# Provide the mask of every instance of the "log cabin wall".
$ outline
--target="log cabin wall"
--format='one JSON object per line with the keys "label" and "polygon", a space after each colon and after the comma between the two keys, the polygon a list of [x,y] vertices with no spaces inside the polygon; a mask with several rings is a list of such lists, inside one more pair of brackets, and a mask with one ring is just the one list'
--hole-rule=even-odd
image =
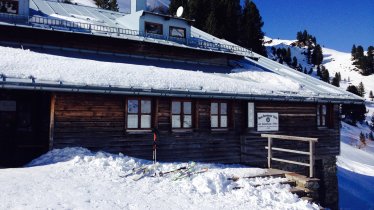
{"label": "log cabin wall", "polygon": [[[193,127],[189,129],[172,129],[171,114],[171,104],[172,98],[164,97],[153,97],[152,102],[152,127],[158,128],[160,135],[158,150],[158,159],[162,161],[185,161],[192,160],[209,162],[232,163],[242,163],[260,166],[265,166],[267,153],[265,149],[266,139],[258,137],[262,132],[257,132],[255,128],[247,129],[247,101],[232,100],[228,102],[228,128],[212,130],[210,126],[210,99],[190,99],[193,105]],[[119,152],[139,158],[152,159],[152,152],[153,136],[150,130],[145,130],[138,132],[126,130],[126,96],[112,95],[56,93],[55,115],[54,148],[60,148],[68,146],[80,146],[95,150],[102,150],[110,152]],[[339,154],[339,121],[338,117],[339,109],[337,105],[332,106],[334,118],[332,128],[316,128],[316,104],[307,103],[255,102],[255,112],[279,112],[280,131],[271,133],[315,137],[320,139],[316,146],[316,159]],[[297,148],[307,150],[308,146],[302,143],[286,142],[274,140],[274,145],[292,149]],[[288,159],[287,154],[273,153],[279,157]],[[292,155],[291,159],[299,157]]]}
{"label": "log cabin wall", "polygon": [[[272,134],[276,134],[309,137],[314,137],[319,139],[315,146],[315,150],[316,160],[331,156],[336,156],[340,154],[340,130],[339,105],[327,104],[329,112],[327,116],[330,126],[319,128],[317,126],[317,105],[310,103],[292,103],[270,102],[259,102],[254,104],[256,113],[261,112],[274,112],[279,114],[279,132],[271,132]],[[267,150],[265,148],[267,145],[267,139],[259,137],[262,132],[257,132],[255,127],[255,129],[246,130],[246,134],[242,135],[242,162],[247,164],[266,167]],[[291,141],[273,140],[274,147],[278,147],[306,151],[309,149],[308,143]],[[277,157],[292,160],[308,160],[307,156],[281,152],[273,152],[274,156]],[[308,170],[304,166],[299,168]],[[276,166],[278,164],[274,162]]]}
{"label": "log cabin wall", "polygon": [[[140,158],[152,159],[152,154],[153,136],[150,130],[138,132],[133,131],[129,132],[125,130],[126,124],[126,96],[103,95],[87,94],[74,94],[58,93],[56,96],[55,111],[54,148],[59,148],[76,146],[85,147],[94,150],[102,150],[110,152],[121,152],[128,155]],[[210,128],[210,100],[192,100],[194,107],[193,112],[197,114],[193,119],[194,124],[192,129],[172,129],[171,122],[171,98],[161,98],[152,98],[153,110],[159,110],[152,113],[153,127],[157,127],[160,133],[160,139],[157,152],[158,160],[167,161],[184,161],[193,160],[210,162],[233,163],[240,163],[240,134],[241,126],[228,129],[213,131]],[[239,110],[240,108],[237,104],[231,103],[228,109]]]}

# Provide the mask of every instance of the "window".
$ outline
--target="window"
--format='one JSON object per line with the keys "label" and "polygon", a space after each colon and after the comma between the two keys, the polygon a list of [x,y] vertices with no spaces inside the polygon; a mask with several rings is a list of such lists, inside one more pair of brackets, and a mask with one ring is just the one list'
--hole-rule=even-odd
{"label": "window", "polygon": [[179,38],[186,38],[186,29],[177,27],[170,26],[169,29],[169,36]]}
{"label": "window", "polygon": [[1,13],[18,14],[19,2],[18,0],[0,0],[0,13]]}
{"label": "window", "polygon": [[327,127],[328,123],[327,125],[327,106],[325,105],[317,105],[317,126],[320,127]]}
{"label": "window", "polygon": [[185,102],[177,101],[173,101],[172,104],[172,128],[192,128],[192,102],[184,101]]}
{"label": "window", "polygon": [[146,22],[145,23],[145,32],[147,33],[154,34],[163,35],[163,25],[161,24]]}
{"label": "window", "polygon": [[144,129],[151,128],[151,101],[149,100],[133,99],[129,99],[127,102],[127,107],[128,105],[127,112],[127,128],[130,129]]}
{"label": "window", "polygon": [[227,106],[227,103],[224,103],[215,102],[211,103],[211,128],[227,128],[228,126]]}

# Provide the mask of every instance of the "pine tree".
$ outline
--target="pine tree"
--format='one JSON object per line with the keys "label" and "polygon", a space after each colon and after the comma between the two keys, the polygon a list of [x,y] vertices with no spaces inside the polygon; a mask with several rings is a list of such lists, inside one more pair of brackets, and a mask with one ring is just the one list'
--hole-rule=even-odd
{"label": "pine tree", "polygon": [[316,75],[320,77],[321,77],[321,69],[319,65],[317,66],[317,70]]}
{"label": "pine tree", "polygon": [[337,87],[340,87],[340,77],[338,73],[337,72],[332,80],[331,84]]}
{"label": "pine tree", "polygon": [[374,72],[374,48],[373,46],[369,46],[367,50],[367,63],[369,74],[373,74]]}
{"label": "pine tree", "polygon": [[313,72],[313,68],[310,68],[309,72],[308,73],[310,76]]}
{"label": "pine tree", "polygon": [[311,61],[312,61],[311,63],[315,65],[319,65],[322,64],[323,58],[323,54],[322,49],[320,45],[317,45],[314,49],[312,54]]}
{"label": "pine tree", "polygon": [[351,52],[352,60],[356,60],[356,56],[357,50],[356,45],[353,45]]}
{"label": "pine tree", "polygon": [[303,35],[301,31],[299,31],[298,33],[297,31],[297,36],[296,37],[299,42],[302,42],[303,40]]}
{"label": "pine tree", "polygon": [[[362,122],[365,120],[366,108],[365,104],[343,104],[342,107],[342,114],[346,116],[345,120],[346,122],[351,124],[355,126],[356,122]],[[351,86],[348,86],[347,91],[359,96],[359,92],[356,86],[352,85],[349,85]]]}
{"label": "pine tree", "polygon": [[96,5],[100,8],[114,11],[119,11],[118,4],[117,5],[117,0],[94,0]]}
{"label": "pine tree", "polygon": [[329,83],[330,83],[329,71],[323,66],[322,65],[321,72],[321,80],[326,82]]}
{"label": "pine tree", "polygon": [[369,97],[371,100],[372,102],[374,99],[373,91],[370,91],[369,93]]}
{"label": "pine tree", "polygon": [[362,46],[360,44],[358,47],[357,45],[355,57],[356,59],[360,59],[360,58],[364,57],[364,50]]}
{"label": "pine tree", "polygon": [[374,136],[372,131],[371,133],[370,131],[369,136],[368,138],[372,141],[374,141]]}
{"label": "pine tree", "polygon": [[362,97],[364,97],[366,92],[365,93],[365,89],[364,86],[362,82],[360,82],[357,88],[358,90],[359,95]]}
{"label": "pine tree", "polygon": [[117,11],[118,13],[119,9],[118,5],[117,0],[109,0],[108,3],[108,9],[113,11]]}
{"label": "pine tree", "polygon": [[241,32],[240,41],[239,43],[244,47],[252,50],[262,55],[266,56],[266,50],[263,44],[264,33],[262,30],[264,23],[261,16],[260,15],[259,11],[253,1],[247,0],[245,0],[240,26],[241,26]]}
{"label": "pine tree", "polygon": [[359,147],[360,149],[364,147],[365,145],[366,147],[366,140],[365,135],[361,132],[359,136],[360,143]]}
{"label": "pine tree", "polygon": [[[240,0],[220,0],[221,2],[221,7],[219,11],[219,24],[222,24],[221,31],[222,29],[222,38],[235,43],[238,43],[240,32],[240,27],[241,9]],[[262,36],[261,44],[262,46],[262,42],[263,38]],[[262,49],[265,50],[267,49]]]}
{"label": "pine tree", "polygon": [[271,50],[273,55],[275,56],[277,51],[275,47],[273,46],[272,45]]}
{"label": "pine tree", "polygon": [[292,65],[291,63],[292,67],[296,68],[298,66],[298,62],[296,57],[294,56],[292,60]]}
{"label": "pine tree", "polygon": [[307,59],[307,63],[310,64],[311,64],[311,53],[312,55],[311,49],[309,46],[307,50],[307,56],[306,54]]}
{"label": "pine tree", "polygon": [[286,53],[284,57],[284,61],[289,65],[291,64],[291,51],[289,47],[288,46]]}
{"label": "pine tree", "polygon": [[217,12],[216,6],[215,2],[211,1],[211,7],[210,12],[206,21],[204,28],[206,32],[215,36],[219,36],[220,37],[221,33],[220,35],[221,31],[218,28],[217,16],[219,15]]}

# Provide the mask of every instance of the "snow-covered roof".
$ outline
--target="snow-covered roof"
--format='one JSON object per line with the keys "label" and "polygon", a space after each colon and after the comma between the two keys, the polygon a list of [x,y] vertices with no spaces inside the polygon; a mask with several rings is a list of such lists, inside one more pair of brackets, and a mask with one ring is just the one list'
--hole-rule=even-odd
{"label": "snow-covered roof", "polygon": [[[13,88],[70,91],[154,95],[200,97],[235,98],[244,99],[306,101],[345,101],[352,98],[347,94],[342,94],[324,89],[324,94],[319,93],[282,72],[275,72],[264,70],[255,66],[248,60],[241,61],[242,68],[231,69],[231,73],[222,73],[229,70],[222,67],[154,60],[149,60],[101,55],[96,55],[49,50],[41,52],[9,47],[0,47],[0,74],[2,78],[0,85],[4,88]],[[221,73],[208,73],[216,71]]]}
{"label": "snow-covered roof", "polygon": [[[80,91],[134,93],[210,97],[247,98],[254,99],[279,100],[342,102],[362,102],[363,99],[352,94],[280,64],[258,54],[251,52],[232,43],[215,37],[196,28],[192,27],[191,32],[192,39],[216,44],[207,49],[166,40],[162,40],[139,36],[139,34],[132,36],[120,33],[121,38],[152,42],[180,47],[193,48],[201,50],[217,51],[245,56],[256,57],[257,59],[246,58],[238,63],[244,68],[233,69],[233,73],[226,74],[209,72],[223,72],[218,69],[203,70],[207,67],[189,67],[172,64],[166,66],[160,66],[156,64],[143,61],[138,63],[131,62],[132,59],[124,59],[118,62],[114,57],[93,58],[89,55],[80,55],[74,58],[72,53],[43,53],[11,48],[1,47],[0,73],[5,78],[2,84],[14,88],[34,88],[37,84],[45,89],[71,90],[78,87]],[[89,29],[90,34],[97,35],[104,35],[99,31],[93,32],[91,28],[95,25],[107,26],[109,31],[113,29],[131,30],[118,21],[125,13],[109,11],[91,7],[40,0],[30,0],[31,25],[42,28],[46,26],[34,24],[42,17],[56,20],[46,22],[42,18],[41,23],[60,25],[60,19],[73,23],[81,23],[78,31],[71,31],[72,33],[85,31]]]}

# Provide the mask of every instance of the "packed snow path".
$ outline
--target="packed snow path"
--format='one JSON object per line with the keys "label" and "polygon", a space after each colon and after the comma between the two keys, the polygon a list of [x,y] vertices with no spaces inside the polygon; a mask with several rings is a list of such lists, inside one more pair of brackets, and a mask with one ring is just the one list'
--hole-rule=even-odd
{"label": "packed snow path", "polygon": [[[120,178],[133,168],[146,164],[150,164],[150,162],[119,155],[113,155],[101,152],[93,153],[83,148],[68,148],[60,150],[54,150],[35,160],[28,167],[16,169],[0,169],[0,209],[318,209],[318,205],[305,202],[289,192],[290,186],[279,184],[285,179],[279,178],[264,178],[240,179],[236,182],[226,179],[233,176],[251,176],[264,173],[265,169],[249,168],[237,165],[196,164],[197,169],[209,168],[208,172],[191,176],[177,181],[173,181],[173,175],[158,177],[146,177],[135,182],[132,177]],[[165,163],[159,165],[158,170],[167,171],[187,165],[184,163]],[[232,189],[239,186],[244,188],[237,190]]]}

